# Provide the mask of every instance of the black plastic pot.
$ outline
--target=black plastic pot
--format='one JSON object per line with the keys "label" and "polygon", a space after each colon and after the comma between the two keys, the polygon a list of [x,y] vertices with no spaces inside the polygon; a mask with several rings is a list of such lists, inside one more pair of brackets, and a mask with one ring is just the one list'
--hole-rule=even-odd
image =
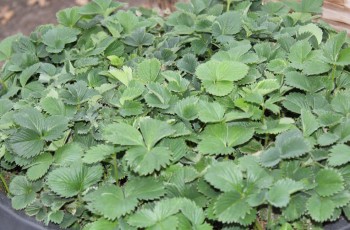
{"label": "black plastic pot", "polygon": [[[28,216],[23,212],[14,210],[11,206],[11,202],[5,195],[0,192],[0,230],[57,230],[61,229],[56,225],[52,225],[46,226],[41,223],[37,221],[33,218]],[[350,230],[350,222],[343,218],[342,218],[336,222],[327,224],[324,229],[327,230]]]}
{"label": "black plastic pot", "polygon": [[33,217],[26,216],[24,212],[14,210],[11,206],[11,202],[5,195],[0,192],[0,230],[56,230],[60,229],[57,226],[53,225],[46,226],[32,218]]}

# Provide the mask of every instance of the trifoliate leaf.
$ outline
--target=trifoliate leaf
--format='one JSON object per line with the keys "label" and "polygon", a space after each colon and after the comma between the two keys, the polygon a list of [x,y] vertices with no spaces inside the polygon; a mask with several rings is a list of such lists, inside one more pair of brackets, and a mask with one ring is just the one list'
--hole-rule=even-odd
{"label": "trifoliate leaf", "polygon": [[316,185],[315,190],[320,196],[330,196],[334,194],[343,190],[344,188],[343,182],[344,180],[342,176],[335,170],[331,169],[322,169],[316,174],[315,181]]}
{"label": "trifoliate leaf", "polygon": [[327,198],[319,197],[319,196],[315,194],[307,201],[306,205],[308,212],[312,219],[318,222],[324,222],[328,220],[332,215],[335,208],[335,204],[333,203],[331,199]]}
{"label": "trifoliate leaf", "polygon": [[347,145],[343,144],[339,144],[332,147],[330,155],[328,159],[328,161],[329,165],[334,166],[338,166],[343,165],[349,162],[350,162],[350,147]]}
{"label": "trifoliate leaf", "polygon": [[211,94],[217,96],[224,96],[228,94],[232,91],[234,87],[233,82],[239,80],[243,78],[247,75],[249,68],[248,66],[244,64],[239,62],[225,61],[221,62],[212,60],[198,66],[196,73],[197,77],[201,80],[204,87]]}
{"label": "trifoliate leaf", "polygon": [[12,199],[12,207],[17,210],[23,209],[34,202],[36,198],[36,192],[38,192],[41,188],[41,187],[40,183],[30,183],[25,176],[16,176],[11,182],[9,186],[10,193],[14,195]]}
{"label": "trifoliate leaf", "polygon": [[297,182],[293,180],[289,179],[284,179],[277,181],[270,189],[267,194],[267,199],[273,206],[278,207],[286,207],[290,200],[290,195],[298,191],[303,189],[303,185],[301,182]]}
{"label": "trifoliate leaf", "polygon": [[88,101],[91,98],[97,94],[95,90],[88,88],[87,83],[83,81],[79,81],[75,83],[70,85],[67,85],[67,90],[62,91],[60,95],[65,103],[71,105],[78,105]]}
{"label": "trifoliate leaf", "polygon": [[105,185],[90,193],[83,198],[87,201],[90,208],[94,213],[99,214],[103,216],[109,220],[114,220],[132,211],[138,204],[138,200],[134,197],[125,197],[125,196],[121,188],[114,185]]}
{"label": "trifoliate leaf", "polygon": [[146,175],[159,170],[169,164],[172,158],[172,152],[168,148],[164,147],[156,147],[151,149],[147,149],[147,148],[143,146],[138,146],[140,147],[135,147],[131,148],[126,152],[125,159],[132,170],[142,175]]}
{"label": "trifoliate leaf", "polygon": [[210,167],[205,175],[205,180],[207,181],[216,188],[219,189],[224,192],[234,191],[235,190],[240,191],[242,184],[243,176],[238,166],[230,162],[221,162]]}
{"label": "trifoliate leaf", "polygon": [[247,128],[239,126],[229,126],[225,124],[221,123],[222,124],[218,124],[208,125],[200,136],[201,141],[199,142],[198,147],[199,152],[207,154],[228,154],[233,152],[233,147],[243,144],[248,141],[252,138],[255,130],[251,128]]}
{"label": "trifoliate leaf", "polygon": [[49,153],[45,153],[35,158],[32,163],[27,167],[29,167],[27,171],[27,176],[29,180],[34,181],[39,179],[45,175],[49,169],[53,161],[53,158],[51,154]]}
{"label": "trifoliate leaf", "polygon": [[46,49],[49,53],[59,53],[64,49],[65,45],[73,42],[77,40],[77,35],[79,35],[80,31],[76,29],[65,27],[58,27],[50,30],[43,35],[42,40],[43,38],[43,43],[47,46]]}
{"label": "trifoliate leaf", "polygon": [[151,46],[155,38],[154,35],[151,34],[146,32],[144,28],[140,28],[131,33],[130,35],[125,38],[124,43],[130,46],[137,47],[146,46]]}
{"label": "trifoliate leaf", "polygon": [[86,190],[87,188],[96,183],[101,179],[103,170],[100,165],[92,166],[86,166],[80,163],[71,165],[73,166],[66,168],[64,167],[58,168],[49,173],[48,178],[48,182],[47,180],[48,185],[52,191],[63,197],[72,197]]}
{"label": "trifoliate leaf", "polygon": [[104,139],[114,144],[125,145],[144,145],[142,136],[138,130],[132,126],[124,123],[115,123],[106,126],[103,131],[103,135]]}
{"label": "trifoliate leaf", "polygon": [[149,149],[155,146],[156,143],[162,139],[171,135],[175,133],[175,131],[168,123],[158,120],[150,118],[143,118],[140,122],[140,129],[147,147]]}

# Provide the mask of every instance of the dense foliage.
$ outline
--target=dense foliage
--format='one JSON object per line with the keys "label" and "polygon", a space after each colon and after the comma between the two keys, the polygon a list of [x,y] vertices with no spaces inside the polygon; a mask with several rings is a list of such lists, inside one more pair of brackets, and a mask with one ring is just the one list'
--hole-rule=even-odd
{"label": "dense foliage", "polygon": [[0,42],[0,60],[6,60],[1,73],[0,126],[0,156],[2,169],[15,174],[9,186],[13,207],[47,223],[54,222],[65,228],[92,230],[134,229],[170,230],[175,229],[306,229],[321,227],[324,222],[336,220],[342,215],[350,218],[350,145],[350,75],[348,67],[350,63],[350,46],[345,32],[337,33],[325,23],[318,19],[322,4],[321,0],[304,0],[300,2],[269,3],[264,5],[259,1],[246,1],[192,0],[190,4],[178,3],[176,11],[165,19],[146,9],[122,10],[122,4],[107,0],[95,0],[84,7],[67,9],[56,14],[60,25],[43,25],[28,37],[18,35]]}

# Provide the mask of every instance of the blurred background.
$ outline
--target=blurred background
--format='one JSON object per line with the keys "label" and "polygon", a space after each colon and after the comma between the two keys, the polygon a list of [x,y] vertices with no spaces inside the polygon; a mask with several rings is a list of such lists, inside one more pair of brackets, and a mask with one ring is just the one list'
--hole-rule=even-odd
{"label": "blurred background", "polygon": [[[54,23],[56,22],[56,12],[65,8],[74,6],[87,4],[90,0],[0,0],[0,41],[6,37],[20,32],[27,35],[38,26],[43,24]],[[124,2],[131,6],[138,6],[151,7],[157,10],[162,11],[170,10],[174,3],[179,0],[119,0],[120,2]],[[180,0],[185,1],[187,0]]]}
{"label": "blurred background", "polygon": [[[62,9],[76,5],[83,5],[92,0],[0,0],[0,41],[6,37],[20,32],[27,35],[39,25],[51,23],[56,23],[56,12]],[[333,26],[336,30],[346,30],[350,35],[350,0],[324,0],[322,19]],[[141,6],[153,8],[161,13],[167,12],[171,9],[173,9],[174,4],[179,1],[191,1],[189,0],[118,0],[126,3],[130,6]],[[263,0],[264,2],[271,1],[281,1],[279,0]]]}

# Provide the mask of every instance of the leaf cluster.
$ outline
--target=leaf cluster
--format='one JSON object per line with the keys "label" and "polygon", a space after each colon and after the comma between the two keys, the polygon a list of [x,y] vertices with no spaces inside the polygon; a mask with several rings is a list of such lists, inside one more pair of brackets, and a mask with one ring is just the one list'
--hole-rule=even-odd
{"label": "leaf cluster", "polygon": [[263,224],[269,229],[309,229],[322,226],[324,222],[336,220],[342,215],[350,219],[350,71],[350,45],[345,32],[338,33],[323,21],[315,22],[315,14],[320,13],[322,0],[309,0],[262,3],[258,0],[225,1],[193,0],[189,3],[177,3],[175,12],[166,17],[161,17],[151,10],[134,8],[125,10],[123,4],[108,0],[94,0],[85,6],[66,9],[57,13],[58,25],[44,25],[39,27],[28,37],[20,35],[8,38],[0,43],[0,61],[5,61],[0,74],[0,167],[14,175],[9,187],[13,207],[43,222],[59,224],[63,228],[93,230],[134,229],[199,230],[222,229],[261,229]]}

